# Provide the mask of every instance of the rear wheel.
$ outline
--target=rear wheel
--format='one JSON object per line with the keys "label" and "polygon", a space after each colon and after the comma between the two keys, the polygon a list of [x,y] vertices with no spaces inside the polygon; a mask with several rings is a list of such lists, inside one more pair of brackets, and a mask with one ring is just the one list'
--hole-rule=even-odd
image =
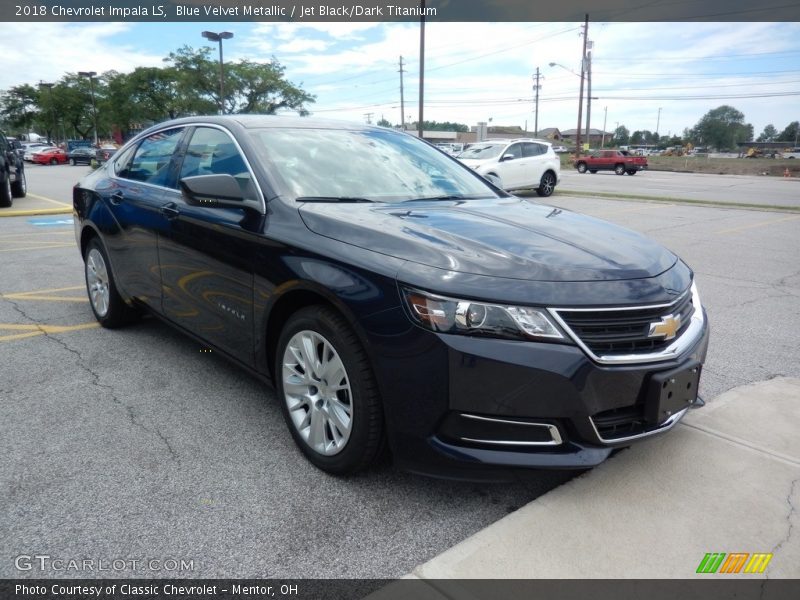
{"label": "rear wheel", "polygon": [[7,173],[2,182],[0,182],[0,207],[8,207],[12,206],[13,201],[13,197],[11,187],[10,178]]}
{"label": "rear wheel", "polygon": [[577,164],[577,171],[582,174],[586,172],[587,171],[587,167],[586,163],[582,162],[581,162]]}
{"label": "rear wheel", "polygon": [[366,354],[357,337],[342,316],[327,306],[311,306],[300,310],[289,318],[279,338],[275,355],[275,377],[282,411],[293,438],[305,456],[317,467],[332,474],[347,475],[365,469],[376,461],[383,447],[383,413],[377,386]]}
{"label": "rear wheel", "polygon": [[630,169],[626,171],[629,176],[632,176],[636,174],[637,172],[638,171],[634,169]]}
{"label": "rear wheel", "polygon": [[87,244],[85,259],[85,280],[92,310],[97,320],[105,328],[116,328],[124,325],[134,320],[138,315],[138,311],[127,305],[118,293],[106,252],[100,240],[95,237]]}
{"label": "rear wheel", "polygon": [[550,171],[546,171],[543,175],[540,181],[540,184],[536,191],[539,196],[544,197],[548,197],[552,195],[554,191],[556,184],[556,176]]}
{"label": "rear wheel", "polygon": [[591,171],[590,169],[590,173],[595,174],[598,172],[596,169],[592,169]]}
{"label": "rear wheel", "polygon": [[24,170],[18,172],[17,178],[15,182],[11,186],[11,191],[13,196],[17,198],[22,198],[26,196],[27,192],[27,185],[26,176]]}
{"label": "rear wheel", "polygon": [[75,158],[70,158],[69,161],[71,166],[76,166],[77,164],[77,162]]}
{"label": "rear wheel", "polygon": [[56,165],[57,165],[58,162],[57,159],[53,158],[49,161],[49,164],[53,166]]}
{"label": "rear wheel", "polygon": [[623,164],[618,164],[616,165],[615,166],[614,171],[616,175],[624,175],[626,170]]}

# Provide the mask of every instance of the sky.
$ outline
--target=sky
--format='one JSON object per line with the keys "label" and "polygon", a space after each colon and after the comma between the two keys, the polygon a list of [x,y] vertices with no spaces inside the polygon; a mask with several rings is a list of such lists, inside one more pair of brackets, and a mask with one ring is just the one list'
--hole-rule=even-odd
{"label": "sky", "polygon": [[[234,32],[234,38],[224,43],[225,62],[243,58],[266,62],[276,58],[286,69],[286,78],[317,97],[308,107],[315,116],[362,122],[384,118],[395,124],[401,121],[398,60],[403,55],[406,121],[415,121],[418,115],[419,23],[4,23],[0,47],[4,67],[0,71],[0,91],[17,84],[58,80],[65,72],[118,70],[127,72],[138,66],[157,66],[168,53],[186,44],[197,47],[209,44],[199,33],[205,29]],[[678,134],[694,125],[709,110],[726,103],[740,110],[758,135],[768,123],[781,130],[800,116],[800,23],[589,23],[589,40],[593,42],[591,127],[611,131],[620,123],[629,129]],[[478,122],[534,128],[533,73],[541,71],[538,127],[576,128],[581,46],[581,23],[428,23],[426,27],[424,119],[474,124]]]}

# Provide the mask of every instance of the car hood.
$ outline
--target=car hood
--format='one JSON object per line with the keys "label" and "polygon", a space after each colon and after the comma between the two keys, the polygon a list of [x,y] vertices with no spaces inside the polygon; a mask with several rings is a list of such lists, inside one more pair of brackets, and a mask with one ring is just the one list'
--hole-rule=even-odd
{"label": "car hood", "polygon": [[678,257],[655,242],[637,233],[594,218],[512,197],[513,198],[456,202],[418,202],[381,205],[310,203],[300,205],[300,214],[307,227],[317,234],[400,259],[455,272],[532,281],[567,281],[620,280],[653,277],[675,265]]}
{"label": "car hood", "polygon": [[479,159],[465,159],[459,158],[458,160],[464,164],[464,165],[474,169],[484,166],[491,163],[497,163],[497,158]]}

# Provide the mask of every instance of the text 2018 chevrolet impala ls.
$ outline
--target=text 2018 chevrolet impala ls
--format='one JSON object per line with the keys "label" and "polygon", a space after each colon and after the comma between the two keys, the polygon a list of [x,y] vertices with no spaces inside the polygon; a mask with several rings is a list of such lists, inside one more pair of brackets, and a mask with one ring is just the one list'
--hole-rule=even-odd
{"label": "text 2018 chevrolet impala ls", "polygon": [[417,472],[466,478],[504,475],[523,467],[592,467],[607,458],[613,449],[671,429],[697,400],[697,386],[708,343],[707,321],[690,268],[674,254],[641,235],[589,217],[509,196],[451,157],[409,135],[383,128],[290,117],[234,116],[179,119],[148,129],[121,149],[107,165],[86,176],[74,189],[75,224],[92,308],[101,325],[116,328],[148,310],[274,384],[290,432],[308,459],[327,472],[347,474],[369,466],[387,446],[399,466]]}

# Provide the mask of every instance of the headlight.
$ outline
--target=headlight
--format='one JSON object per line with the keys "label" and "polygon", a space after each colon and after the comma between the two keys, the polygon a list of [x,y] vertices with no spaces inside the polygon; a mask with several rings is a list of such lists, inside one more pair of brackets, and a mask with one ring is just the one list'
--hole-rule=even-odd
{"label": "headlight", "polygon": [[417,324],[436,332],[469,335],[481,335],[511,339],[549,341],[564,340],[564,337],[543,309],[521,306],[498,305],[472,301],[454,299],[431,294],[417,290],[403,288],[402,292],[411,316]]}

